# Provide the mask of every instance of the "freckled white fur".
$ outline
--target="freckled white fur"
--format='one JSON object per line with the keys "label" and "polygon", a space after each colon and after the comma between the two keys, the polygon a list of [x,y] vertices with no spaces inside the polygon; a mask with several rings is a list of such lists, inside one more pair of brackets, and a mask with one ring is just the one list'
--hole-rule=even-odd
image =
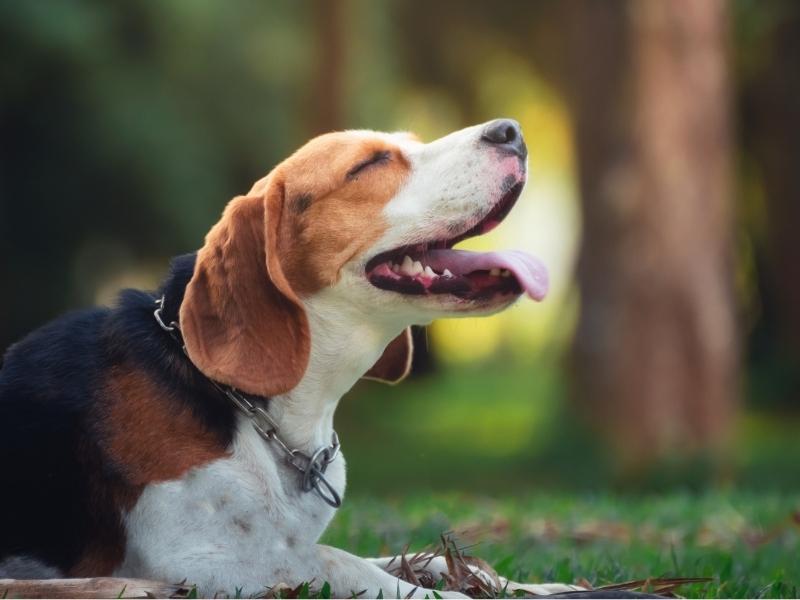
{"label": "freckled white fur", "polygon": [[[245,595],[262,593],[265,587],[283,583],[294,586],[304,581],[330,582],[335,598],[366,590],[365,597],[432,596],[431,591],[416,587],[385,572],[386,559],[364,559],[317,543],[335,512],[313,492],[300,491],[300,474],[285,463],[284,456],[258,436],[247,419],[241,417],[230,456],[192,470],[179,479],[147,486],[134,508],[126,516],[127,542],[126,557],[114,575],[196,583],[202,596],[241,591]],[[368,283],[363,273],[364,262],[379,252],[407,243],[412,238],[475,214],[497,188],[497,173],[490,182],[491,155],[477,143],[481,126],[466,129],[426,145],[399,134],[358,133],[367,136],[385,135],[401,148],[412,167],[408,181],[384,210],[390,230],[373,248],[344,267],[337,284],[303,300],[310,327],[311,347],[308,368],[296,388],[271,400],[269,409],[288,445],[310,453],[331,441],[334,412],[342,395],[375,363],[388,343],[409,324],[426,322],[455,310],[379,290]],[[345,488],[345,462],[341,452],[325,475],[342,496]]]}

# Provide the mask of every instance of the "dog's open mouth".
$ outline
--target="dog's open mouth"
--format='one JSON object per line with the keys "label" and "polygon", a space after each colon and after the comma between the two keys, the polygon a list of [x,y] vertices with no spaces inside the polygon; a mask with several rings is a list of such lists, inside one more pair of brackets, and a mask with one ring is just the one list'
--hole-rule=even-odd
{"label": "dog's open mouth", "polygon": [[472,227],[450,239],[431,241],[409,246],[405,246],[379,254],[370,260],[366,266],[367,277],[371,284],[381,289],[410,295],[449,294],[463,299],[472,300],[490,299],[499,295],[518,295],[525,292],[534,300],[542,300],[548,291],[548,277],[546,268],[538,259],[522,251],[508,251],[483,253],[452,249],[454,245],[466,239],[484,234],[498,225],[509,213],[522,191],[523,182],[516,182],[503,196],[485,217]]}

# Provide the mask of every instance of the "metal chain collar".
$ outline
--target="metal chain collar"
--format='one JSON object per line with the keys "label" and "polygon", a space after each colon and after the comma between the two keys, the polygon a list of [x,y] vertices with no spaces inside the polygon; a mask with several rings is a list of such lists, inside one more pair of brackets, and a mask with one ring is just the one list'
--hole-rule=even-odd
{"label": "metal chain collar", "polygon": [[[332,432],[331,445],[320,447],[311,456],[298,449],[291,449],[280,436],[278,425],[263,407],[254,403],[238,390],[231,386],[220,384],[209,378],[210,383],[222,394],[230,400],[237,409],[249,419],[253,427],[262,439],[274,445],[287,458],[286,462],[302,474],[301,488],[305,493],[313,490],[330,506],[337,508],[341,506],[341,496],[324,476],[329,464],[335,460],[340,450],[340,443],[336,430]],[[158,325],[179,343],[184,353],[188,356],[178,323],[174,321],[165,324],[161,314],[164,306],[164,296],[154,302],[157,306],[153,314]]]}

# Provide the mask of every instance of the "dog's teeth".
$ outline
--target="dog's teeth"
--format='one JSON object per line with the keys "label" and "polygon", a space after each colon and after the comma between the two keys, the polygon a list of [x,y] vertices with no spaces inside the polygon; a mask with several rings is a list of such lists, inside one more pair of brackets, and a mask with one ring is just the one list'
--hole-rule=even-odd
{"label": "dog's teeth", "polygon": [[397,264],[394,263],[391,265],[391,269],[394,273],[398,273],[400,270],[400,266]]}
{"label": "dog's teeth", "polygon": [[450,269],[445,268],[442,274],[446,277],[453,277],[453,274],[448,270]]}
{"label": "dog's teeth", "polygon": [[406,255],[403,260],[402,264],[399,269],[400,273],[412,276],[414,275],[413,268],[413,262],[410,257]]}
{"label": "dog's teeth", "polygon": [[500,276],[500,269],[498,268],[492,268],[490,271],[490,275],[495,277]]}
{"label": "dog's teeth", "polygon": [[430,266],[425,266],[424,270],[424,274],[428,277],[431,278],[435,278],[437,275],[431,268]]}
{"label": "dog's teeth", "polygon": [[414,261],[412,267],[412,275],[416,276],[421,274],[425,271],[420,261]]}
{"label": "dog's teeth", "polygon": [[509,270],[505,269],[501,271],[501,276],[505,278],[506,278],[511,276],[511,272]]}

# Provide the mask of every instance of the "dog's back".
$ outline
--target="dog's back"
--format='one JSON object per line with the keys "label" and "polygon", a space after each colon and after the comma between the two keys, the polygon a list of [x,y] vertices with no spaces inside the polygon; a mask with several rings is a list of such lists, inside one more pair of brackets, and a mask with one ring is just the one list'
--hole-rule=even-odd
{"label": "dog's back", "polygon": [[101,359],[99,334],[109,310],[95,309],[67,315],[37,330],[9,349],[0,372],[0,422],[3,426],[0,438],[0,455],[2,459],[2,496],[0,503],[0,562],[6,572],[28,567],[31,559],[58,567],[65,572],[72,568],[75,557],[82,556],[90,524],[98,516],[90,514],[97,502],[92,497],[88,465],[97,460],[97,450],[89,442],[89,408],[92,401],[92,379],[98,372]]}

